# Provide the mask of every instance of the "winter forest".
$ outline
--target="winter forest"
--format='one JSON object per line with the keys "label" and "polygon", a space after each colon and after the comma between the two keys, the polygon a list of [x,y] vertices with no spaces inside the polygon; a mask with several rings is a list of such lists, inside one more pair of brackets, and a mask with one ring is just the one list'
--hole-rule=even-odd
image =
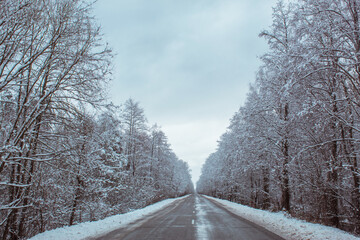
{"label": "winter forest", "polygon": [[[157,124],[150,125],[139,102],[131,98],[120,105],[113,104],[107,97],[108,85],[112,75],[113,52],[102,39],[100,28],[92,12],[93,3],[81,0],[0,0],[0,238],[4,240],[26,239],[44,231],[88,221],[93,221],[146,206],[167,198],[182,196],[194,192],[188,164],[176,156],[165,134]],[[273,8],[273,25],[259,34],[268,44],[268,51],[261,56],[262,63],[249,90],[246,102],[234,115],[226,132],[221,136],[216,151],[207,158],[195,190],[199,193],[270,211],[284,211],[292,217],[336,227],[360,235],[360,13],[360,0],[282,0]]]}
{"label": "winter forest", "polygon": [[99,28],[91,14],[91,5],[81,0],[5,0],[0,2],[0,200],[0,239],[24,239],[44,231],[67,225],[94,220],[140,208],[165,198],[177,197],[194,191],[187,163],[178,159],[172,150],[163,131],[156,125],[148,125],[144,111],[135,100],[129,99],[121,106],[115,106],[105,100],[106,87],[111,71],[112,51],[102,42]]}
{"label": "winter forest", "polygon": [[280,2],[273,9],[273,22],[270,28],[259,35],[268,41],[269,50],[261,57],[262,65],[256,74],[256,82],[252,85],[245,104],[235,113],[227,130],[221,137],[216,152],[210,155],[202,169],[202,174],[196,188],[198,192],[216,197],[230,200],[257,208],[275,211],[284,210],[292,216],[309,221],[337,227],[350,232],[360,233],[360,163],[359,159],[360,139],[360,0],[299,0],[288,3]]}

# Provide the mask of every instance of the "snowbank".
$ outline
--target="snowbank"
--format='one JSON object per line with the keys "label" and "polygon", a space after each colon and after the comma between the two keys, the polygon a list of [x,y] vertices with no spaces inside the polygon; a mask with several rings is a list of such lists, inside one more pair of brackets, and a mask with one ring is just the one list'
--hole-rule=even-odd
{"label": "snowbank", "polygon": [[98,221],[81,223],[77,225],[71,226],[67,226],[44,232],[37,235],[28,240],[78,240],[101,235],[105,233],[110,232],[119,228],[124,227],[128,224],[142,218],[142,217],[146,215],[151,214],[163,208],[180,199],[186,198],[187,196],[173,199],[167,199],[146,207],[142,209],[138,209],[124,214],[115,215]]}
{"label": "snowbank", "polygon": [[295,219],[285,215],[283,212],[275,213],[270,212],[256,209],[232,202],[211,197],[205,196],[209,199],[214,200],[222,205],[231,212],[267,229],[272,232],[286,239],[293,240],[360,240],[360,238],[352,235],[339,229],[318,224],[309,223],[301,220]]}

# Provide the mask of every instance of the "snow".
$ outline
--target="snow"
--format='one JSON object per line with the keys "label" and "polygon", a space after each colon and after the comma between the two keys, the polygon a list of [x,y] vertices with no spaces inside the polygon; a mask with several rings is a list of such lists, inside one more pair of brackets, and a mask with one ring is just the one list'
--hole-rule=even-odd
{"label": "snow", "polygon": [[206,219],[204,216],[206,215],[206,211],[203,209],[203,205],[200,202],[198,197],[196,197],[195,202],[196,215],[197,219],[196,224],[196,235],[198,239],[208,239],[209,224],[208,224]]}
{"label": "snow", "polygon": [[[215,200],[231,212],[240,216],[271,231],[285,239],[292,240],[360,240],[360,238],[338,229],[318,224],[309,223],[304,221],[292,218],[282,212],[276,213],[256,209],[232,202],[226,200],[222,200],[207,196],[204,196],[210,199]],[[175,201],[185,197],[164,200],[149,206],[124,214],[115,215],[95,222],[86,222],[73,226],[68,226],[44,232],[33,237],[29,240],[79,240],[99,236],[116,229],[125,227],[129,224],[157,211],[171,204]],[[196,210],[198,219],[197,226],[197,236],[206,236],[206,221],[201,217],[204,213],[201,204],[196,197]]]}
{"label": "snow", "polygon": [[81,223],[77,225],[71,226],[67,226],[44,232],[37,235],[28,240],[78,240],[83,239],[90,238],[102,235],[106,233],[126,226],[131,223],[140,219],[147,215],[151,214],[171,204],[175,201],[188,197],[189,195],[183,197],[172,199],[167,199],[148,206],[144,208],[123,214],[115,215],[98,221]]}
{"label": "snow", "polygon": [[268,230],[288,240],[360,240],[360,237],[357,237],[339,229],[318,224],[309,223],[305,221],[296,219],[289,216],[282,212],[275,213],[257,209],[228,201],[206,196],[206,198],[215,200],[231,212],[267,229]]}

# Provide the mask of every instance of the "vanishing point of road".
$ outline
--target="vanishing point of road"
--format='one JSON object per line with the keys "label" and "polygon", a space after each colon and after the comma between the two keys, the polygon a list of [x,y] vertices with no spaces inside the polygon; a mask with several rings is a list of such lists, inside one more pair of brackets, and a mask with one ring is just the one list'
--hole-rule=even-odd
{"label": "vanishing point of road", "polygon": [[191,195],[187,197],[176,201],[170,205],[158,211],[130,224],[126,227],[120,228],[95,239],[100,240],[151,240],[156,239],[177,240],[208,240],[212,239],[229,240],[233,239],[240,240],[282,240],[284,239],[257,225],[246,220],[232,213],[223,207],[218,203],[199,195]]}

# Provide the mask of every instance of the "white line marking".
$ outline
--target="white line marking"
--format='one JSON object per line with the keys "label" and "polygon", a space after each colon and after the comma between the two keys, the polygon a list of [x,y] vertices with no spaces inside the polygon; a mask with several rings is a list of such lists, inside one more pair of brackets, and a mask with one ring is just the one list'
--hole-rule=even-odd
{"label": "white line marking", "polygon": [[195,222],[193,218],[192,220],[192,225],[194,225],[194,221]]}

